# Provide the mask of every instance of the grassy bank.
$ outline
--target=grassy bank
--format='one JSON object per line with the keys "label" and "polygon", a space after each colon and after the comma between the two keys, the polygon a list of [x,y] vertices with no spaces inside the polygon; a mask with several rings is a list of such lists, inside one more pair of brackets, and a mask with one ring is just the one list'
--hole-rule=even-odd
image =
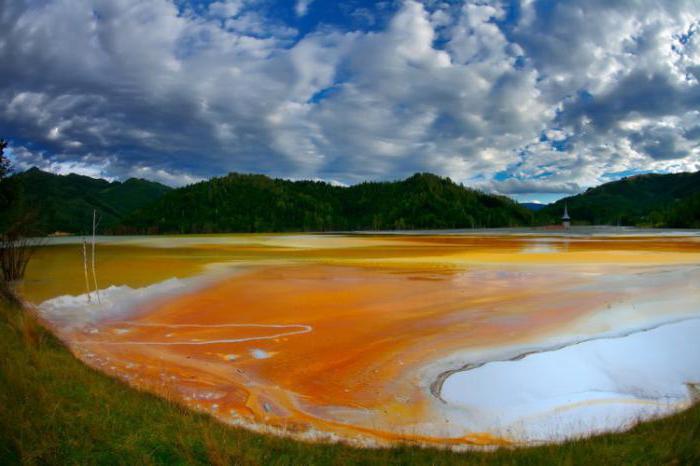
{"label": "grassy bank", "polygon": [[0,303],[0,464],[251,464],[288,465],[337,464],[659,464],[700,464],[700,405],[671,418],[641,425],[627,433],[606,435],[559,445],[492,452],[457,453],[406,446],[392,449],[364,450],[340,445],[310,444],[261,435],[223,425],[207,416],[193,413],[176,404],[133,389],[87,367],[73,357],[67,349],[28,315],[11,305]]}

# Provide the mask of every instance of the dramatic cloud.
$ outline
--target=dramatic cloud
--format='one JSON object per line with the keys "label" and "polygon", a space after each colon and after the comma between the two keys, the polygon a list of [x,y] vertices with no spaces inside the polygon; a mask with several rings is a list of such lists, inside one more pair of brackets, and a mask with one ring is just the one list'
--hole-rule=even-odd
{"label": "dramatic cloud", "polygon": [[0,132],[12,141],[12,156],[20,169],[35,165],[58,172],[75,171],[114,178],[140,176],[178,185],[234,170],[351,183],[366,179],[394,179],[419,171],[435,172],[468,184],[526,199],[555,197],[633,172],[700,170],[700,4],[696,1],[557,1],[375,2],[355,0],[338,5],[305,1],[237,0],[202,2],[155,0],[0,0]]}

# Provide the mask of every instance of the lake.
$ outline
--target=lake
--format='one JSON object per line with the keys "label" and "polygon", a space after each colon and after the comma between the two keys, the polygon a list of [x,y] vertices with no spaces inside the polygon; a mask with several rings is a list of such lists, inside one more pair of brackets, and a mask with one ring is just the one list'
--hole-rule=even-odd
{"label": "lake", "polygon": [[624,429],[641,420],[669,414],[690,406],[700,390],[700,237],[697,233],[592,229],[571,232],[505,231],[406,234],[232,235],[99,238],[96,250],[97,290],[92,275],[86,284],[81,238],[58,238],[40,248],[30,263],[21,293],[81,361],[134,386],[160,394],[233,425],[308,440],[341,440],[360,445],[384,445],[398,440],[460,448],[559,441],[600,432]]}

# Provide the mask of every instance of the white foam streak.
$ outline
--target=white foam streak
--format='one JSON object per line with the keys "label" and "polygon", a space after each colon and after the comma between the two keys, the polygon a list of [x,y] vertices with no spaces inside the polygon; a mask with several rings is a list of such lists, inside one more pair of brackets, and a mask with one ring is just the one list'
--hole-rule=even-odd
{"label": "white foam streak", "polygon": [[211,281],[211,276],[201,276],[184,279],[172,278],[155,284],[140,288],[132,288],[125,285],[108,287],[100,290],[101,303],[89,302],[87,294],[75,295],[63,295],[43,302],[37,306],[40,316],[58,328],[78,327],[97,323],[101,321],[119,319],[133,315],[139,309],[144,307],[153,301],[189,292]]}
{"label": "white foam streak", "polygon": [[313,330],[312,326],[304,324],[234,324],[230,323],[226,324],[168,324],[146,323],[124,322],[133,326],[141,326],[171,328],[226,328],[235,327],[239,328],[243,327],[262,328],[294,328],[299,329],[270,335],[238,338],[206,340],[166,341],[84,341],[80,343],[93,343],[103,345],[158,345],[165,346],[188,345],[204,345],[228,343],[237,343],[254,341],[273,340],[284,337],[308,333]]}

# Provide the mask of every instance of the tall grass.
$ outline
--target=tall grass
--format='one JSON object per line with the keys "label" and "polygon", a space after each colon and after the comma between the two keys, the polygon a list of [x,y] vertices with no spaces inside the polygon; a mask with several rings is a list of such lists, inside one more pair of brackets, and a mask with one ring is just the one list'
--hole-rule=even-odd
{"label": "tall grass", "polygon": [[342,445],[312,444],[257,434],[224,425],[205,415],[192,412],[173,402],[135,390],[82,364],[53,336],[37,324],[31,316],[15,306],[0,303],[0,464],[120,464],[139,465],[146,464],[327,465],[352,464],[413,464],[436,465],[461,464],[700,464],[700,410],[698,406],[670,418],[640,425],[627,433],[606,435],[555,445],[521,449],[461,453],[408,446],[385,449],[359,449]]}

